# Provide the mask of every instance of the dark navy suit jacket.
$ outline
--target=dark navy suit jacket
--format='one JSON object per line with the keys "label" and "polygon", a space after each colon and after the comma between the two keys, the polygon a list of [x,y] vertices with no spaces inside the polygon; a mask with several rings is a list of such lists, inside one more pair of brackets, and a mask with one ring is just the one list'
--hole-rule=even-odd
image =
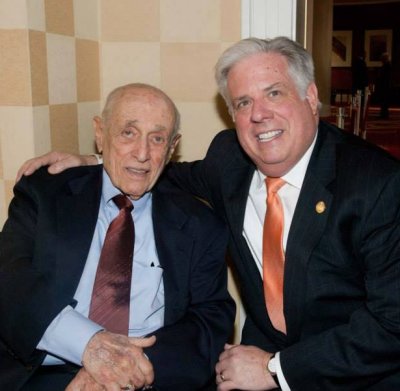
{"label": "dark navy suit jacket", "polygon": [[[96,224],[101,196],[102,166],[73,168],[59,175],[51,176],[43,168],[33,175],[22,179],[15,187],[15,196],[10,205],[9,216],[2,233],[0,248],[0,389],[18,390],[41,363],[45,354],[35,349],[45,330],[55,316],[66,306],[75,304],[73,298],[83,270]],[[165,293],[165,327],[155,332],[157,339],[156,345],[145,350],[155,369],[155,383],[160,390],[196,390],[214,376],[214,366],[223,347],[232,332],[234,316],[234,304],[226,290],[226,268],[224,260],[228,235],[224,224],[204,204],[174,188],[165,181],[160,181],[153,191],[153,220],[156,245],[160,263],[164,271],[163,277]]]}
{"label": "dark navy suit jacket", "polygon": [[[287,326],[287,336],[273,328],[266,312],[261,277],[242,232],[245,210],[251,179],[256,168],[241,148],[234,130],[223,131],[215,137],[204,160],[192,163],[183,163],[172,166],[168,174],[179,186],[208,201],[214,209],[227,223],[230,229],[230,252],[238,277],[243,302],[248,313],[242,336],[242,343],[257,346],[270,352],[280,351],[283,372],[292,390],[400,390],[400,164],[384,152],[333,126],[320,122],[316,144],[309,163],[292,222],[286,247],[284,285],[284,309]],[[327,208],[321,213],[317,213],[316,206],[322,200]]]}

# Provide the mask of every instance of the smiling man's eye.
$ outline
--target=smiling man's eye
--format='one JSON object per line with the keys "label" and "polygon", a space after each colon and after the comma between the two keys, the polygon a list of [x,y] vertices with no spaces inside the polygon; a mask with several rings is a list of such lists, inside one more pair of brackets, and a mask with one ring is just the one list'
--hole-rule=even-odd
{"label": "smiling man's eye", "polygon": [[242,109],[246,107],[250,104],[250,100],[242,100],[238,102],[237,101],[235,108],[237,110]]}
{"label": "smiling man's eye", "polygon": [[271,97],[275,97],[280,95],[282,93],[278,90],[272,90],[269,94]]}

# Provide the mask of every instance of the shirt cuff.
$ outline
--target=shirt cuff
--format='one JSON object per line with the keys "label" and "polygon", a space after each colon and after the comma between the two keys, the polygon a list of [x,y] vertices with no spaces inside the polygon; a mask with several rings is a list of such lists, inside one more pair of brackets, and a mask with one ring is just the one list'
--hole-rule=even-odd
{"label": "shirt cuff", "polygon": [[77,365],[82,365],[82,359],[85,348],[92,336],[104,328],[92,321],[73,309],[71,306],[67,306],[52,322],[48,327],[38,345],[37,348],[57,357]]}
{"label": "shirt cuff", "polygon": [[275,354],[276,366],[276,374],[278,378],[280,385],[282,391],[291,391],[291,390],[286,380],[282,371],[282,369],[280,361],[280,352],[278,352]]}

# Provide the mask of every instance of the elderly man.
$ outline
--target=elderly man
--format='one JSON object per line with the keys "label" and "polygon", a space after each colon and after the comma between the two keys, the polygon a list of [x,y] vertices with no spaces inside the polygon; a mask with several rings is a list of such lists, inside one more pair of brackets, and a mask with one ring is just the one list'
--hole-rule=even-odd
{"label": "elderly man", "polygon": [[129,390],[152,385],[155,390],[196,390],[202,388],[213,376],[215,363],[232,330],[235,306],[226,289],[226,268],[224,260],[227,233],[223,223],[203,204],[159,179],[179,140],[179,115],[171,99],[156,87],[140,84],[131,84],[116,89],[109,95],[102,116],[94,119],[96,143],[104,158],[104,166],[85,167],[69,170],[58,176],[50,176],[45,169],[22,180],[15,186],[15,196],[10,206],[9,216],[2,233],[0,251],[0,388],[10,390],[64,390],[69,382],[68,390]]}
{"label": "elderly man", "polygon": [[[225,219],[231,231],[230,252],[239,279],[242,297],[247,313],[240,345],[226,345],[216,366],[219,391],[240,390],[266,390],[280,387],[284,390],[361,390],[394,391],[400,388],[400,163],[381,150],[352,135],[319,120],[318,109],[319,103],[312,58],[300,45],[286,38],[280,37],[271,40],[251,39],[242,40],[226,50],[217,63],[216,79],[236,126],[236,130],[224,130],[214,139],[204,160],[172,166],[168,173],[183,188],[207,200],[217,213]],[[53,170],[81,162],[80,158],[56,154],[40,158],[24,167],[29,171],[46,162],[60,159]]]}

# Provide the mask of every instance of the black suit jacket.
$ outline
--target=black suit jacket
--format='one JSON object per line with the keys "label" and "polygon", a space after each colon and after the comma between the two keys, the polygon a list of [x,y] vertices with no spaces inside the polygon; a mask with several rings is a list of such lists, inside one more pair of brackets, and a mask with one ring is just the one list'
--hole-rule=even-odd
{"label": "black suit jacket", "polygon": [[[247,317],[242,336],[242,343],[255,345],[270,352],[280,351],[283,372],[292,390],[400,390],[400,164],[384,152],[337,128],[320,122],[317,139],[307,170],[290,229],[286,250],[284,285],[284,309],[287,326],[287,336],[273,328],[266,312],[261,278],[246,242],[242,234],[245,209],[250,184],[255,168],[240,146],[234,130],[223,131],[214,139],[204,160],[172,166],[168,174],[179,186],[209,201],[216,212],[225,219],[230,229],[230,253],[238,275],[242,297],[247,313]],[[327,207],[323,213],[316,213],[316,204],[322,200]]]}
{"label": "black suit jacket", "polygon": [[[74,305],[73,297],[83,270],[96,224],[102,187],[102,166],[72,169],[56,176],[51,176],[43,169],[31,176],[22,179],[15,187],[15,196],[10,205],[9,216],[1,235],[0,261],[0,389],[17,390],[40,364],[45,354],[35,349],[45,330],[55,316],[67,305]],[[155,368],[155,383],[160,390],[194,390],[199,388],[213,375],[215,362],[232,330],[234,315],[234,304],[226,290],[226,269],[224,258],[228,236],[224,224],[203,204],[164,182],[153,188],[153,220],[156,245],[160,263],[164,270],[163,276],[165,295],[165,327],[155,332],[158,340],[154,346],[145,350]]]}

